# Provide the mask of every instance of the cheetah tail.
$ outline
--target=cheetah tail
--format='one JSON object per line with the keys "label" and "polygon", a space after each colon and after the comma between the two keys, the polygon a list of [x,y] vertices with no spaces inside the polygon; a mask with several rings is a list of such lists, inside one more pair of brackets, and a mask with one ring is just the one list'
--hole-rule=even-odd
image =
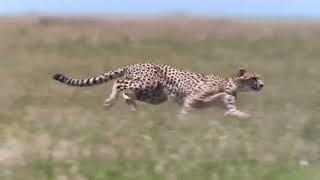
{"label": "cheetah tail", "polygon": [[113,79],[123,76],[125,72],[126,68],[118,68],[120,69],[113,70],[97,76],[95,77],[83,79],[76,79],[60,74],[56,74],[53,76],[53,80],[54,79],[61,82],[71,86],[75,86],[82,87],[98,85]]}

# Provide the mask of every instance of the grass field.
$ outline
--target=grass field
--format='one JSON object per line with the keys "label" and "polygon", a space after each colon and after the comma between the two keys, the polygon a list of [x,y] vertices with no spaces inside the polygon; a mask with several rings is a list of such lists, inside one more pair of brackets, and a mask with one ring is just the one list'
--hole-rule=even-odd
{"label": "grass field", "polygon": [[[178,17],[127,18],[121,17],[90,18],[10,17],[0,17],[0,75],[1,79],[0,98],[0,180],[100,180],[104,179],[169,180],[222,180],[320,180],[320,23],[316,21],[306,21],[297,22],[290,20],[282,21]],[[51,79],[52,75],[59,72],[76,77],[89,77],[124,65],[146,61],[164,63],[198,72],[226,75],[234,74],[240,66],[259,73],[265,80],[265,88],[259,93],[240,94],[238,98],[238,108],[253,115],[247,120],[224,117],[222,110],[215,108],[200,110],[194,113],[186,120],[176,120],[176,114],[180,107],[171,101],[154,107],[140,102],[137,113],[132,113],[121,99],[113,108],[107,111],[102,106],[104,99],[111,91],[112,82],[89,88],[77,88],[65,86]]]}

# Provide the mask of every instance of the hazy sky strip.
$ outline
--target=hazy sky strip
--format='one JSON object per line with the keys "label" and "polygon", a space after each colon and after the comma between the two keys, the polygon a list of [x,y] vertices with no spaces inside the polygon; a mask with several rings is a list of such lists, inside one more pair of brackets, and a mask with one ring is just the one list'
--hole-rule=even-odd
{"label": "hazy sky strip", "polygon": [[175,12],[199,15],[204,15],[239,16],[320,16],[320,0],[0,0],[0,14],[17,14],[32,13],[65,14],[152,14],[175,13]]}

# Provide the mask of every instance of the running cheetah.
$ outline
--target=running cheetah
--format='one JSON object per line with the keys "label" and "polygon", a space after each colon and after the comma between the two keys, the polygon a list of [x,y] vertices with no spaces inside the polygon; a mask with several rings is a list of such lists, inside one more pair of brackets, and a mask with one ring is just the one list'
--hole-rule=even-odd
{"label": "running cheetah", "polygon": [[219,76],[208,74],[195,73],[187,70],[183,70],[162,64],[146,63],[139,63],[116,69],[94,77],[86,79],[74,79],[61,74],[56,74],[52,77],[56,80],[71,86],[91,86],[100,84],[119,77],[124,77],[124,79],[116,80],[113,85],[111,95],[105,101],[104,105],[108,108],[112,106],[121,92],[125,101],[132,110],[136,110],[136,105],[135,100],[143,101],[152,104],[160,104],[167,101],[168,97],[173,96],[183,105],[178,117],[183,117],[189,112],[194,109],[213,105],[217,105],[225,109],[225,115],[235,116],[241,118],[249,117],[249,114],[237,110],[235,102],[238,92],[261,91],[264,85],[260,75],[240,69],[236,75],[231,77],[226,78]]}

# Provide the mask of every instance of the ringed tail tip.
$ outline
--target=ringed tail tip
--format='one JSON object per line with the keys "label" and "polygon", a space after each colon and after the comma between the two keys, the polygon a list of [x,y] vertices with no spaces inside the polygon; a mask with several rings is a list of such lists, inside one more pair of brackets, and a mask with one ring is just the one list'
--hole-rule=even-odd
{"label": "ringed tail tip", "polygon": [[56,81],[61,81],[59,80],[63,79],[64,76],[61,74],[55,74],[54,76],[53,74],[53,79],[58,80]]}

